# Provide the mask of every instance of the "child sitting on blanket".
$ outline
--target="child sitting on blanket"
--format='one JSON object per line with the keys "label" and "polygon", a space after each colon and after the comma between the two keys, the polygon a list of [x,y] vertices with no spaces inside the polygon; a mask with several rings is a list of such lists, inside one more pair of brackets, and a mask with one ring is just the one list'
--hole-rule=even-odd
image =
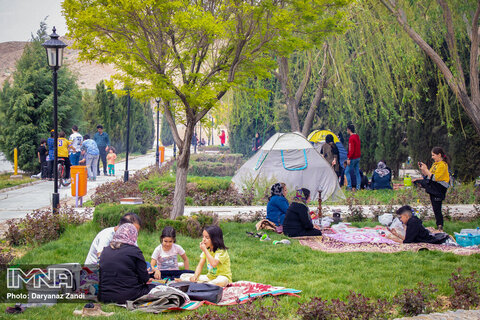
{"label": "child sitting on blanket", "polygon": [[[186,274],[182,274],[180,278],[182,281],[203,282],[223,287],[227,286],[228,284],[232,282],[232,275],[230,267],[230,259],[223,238],[223,233],[220,227],[211,225],[213,226],[206,227],[203,232],[203,239],[199,246],[202,252],[200,256],[200,260],[193,276]],[[201,275],[202,268],[207,261],[207,269],[208,271],[206,275]]]}
{"label": "child sitting on blanket", "polygon": [[[193,271],[189,270],[189,260],[184,250],[180,245],[176,244],[176,232],[174,228],[170,226],[166,226],[162,231],[160,238],[161,244],[155,248],[151,258],[151,271],[153,271],[153,277],[158,280],[167,278],[172,279],[180,277],[181,274],[186,273],[193,273]],[[179,270],[179,265],[177,259],[177,255],[180,255],[184,261],[184,266],[185,270]]]}

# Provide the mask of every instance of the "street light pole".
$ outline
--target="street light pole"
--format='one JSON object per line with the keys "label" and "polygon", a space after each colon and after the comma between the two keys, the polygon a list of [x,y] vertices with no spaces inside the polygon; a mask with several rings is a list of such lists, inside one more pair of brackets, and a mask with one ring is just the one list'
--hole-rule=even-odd
{"label": "street light pole", "polygon": [[156,136],[157,140],[156,147],[156,167],[159,168],[159,138],[160,140],[159,133],[159,104],[161,100],[160,98],[156,98],[155,100],[157,103],[157,125]]}
{"label": "street light pole", "polygon": [[55,212],[58,210],[59,206],[58,179],[58,109],[57,98],[58,94],[57,85],[57,70],[62,66],[63,58],[63,49],[68,46],[59,39],[59,35],[56,34],[56,29],[54,26],[49,40],[45,41],[42,45],[46,50],[48,63],[53,72],[53,114],[54,136],[54,191],[52,195],[52,211]]}
{"label": "street light pole", "polygon": [[128,166],[129,146],[130,123],[130,103],[131,105],[130,91],[128,90],[127,110],[127,132],[126,151],[126,158],[124,176],[124,182],[127,182],[129,178]]}

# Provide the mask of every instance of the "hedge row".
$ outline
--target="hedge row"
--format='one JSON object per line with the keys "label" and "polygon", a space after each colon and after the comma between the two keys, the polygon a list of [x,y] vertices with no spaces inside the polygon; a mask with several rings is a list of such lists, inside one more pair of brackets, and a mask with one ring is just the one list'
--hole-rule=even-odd
{"label": "hedge row", "polygon": [[142,219],[142,228],[150,232],[162,230],[166,226],[173,226],[178,233],[192,237],[200,237],[204,228],[210,225],[218,225],[218,217],[211,213],[205,213],[201,212],[188,217],[182,216],[174,220],[168,219],[171,207],[159,205],[127,205],[107,203],[96,206],[94,213],[93,221],[103,228],[117,225],[121,218],[125,213],[132,212],[137,214]]}
{"label": "hedge row", "polygon": [[156,220],[162,218],[164,219],[169,217],[171,207],[162,205],[150,205],[146,204],[140,205],[127,205],[108,203],[104,203],[95,207],[93,221],[103,228],[109,227],[117,225],[124,214],[130,212],[136,213],[142,221],[142,228],[143,228],[149,231],[156,231]]}

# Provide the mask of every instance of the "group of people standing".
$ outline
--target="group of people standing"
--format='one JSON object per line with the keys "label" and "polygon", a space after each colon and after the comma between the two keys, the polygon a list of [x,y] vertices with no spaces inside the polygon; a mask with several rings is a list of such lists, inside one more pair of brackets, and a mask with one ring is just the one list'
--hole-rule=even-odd
{"label": "group of people standing", "polygon": [[[103,131],[103,126],[99,124],[93,139],[87,134],[83,136],[78,132],[78,128],[75,124],[72,128],[72,133],[67,141],[65,131],[58,132],[57,149],[58,160],[64,161],[66,172],[66,179],[70,179],[70,166],[83,165],[87,166],[89,180],[95,180],[100,173],[100,159],[103,164],[103,171],[104,175],[115,175],[115,169],[114,171],[116,157],[115,150],[110,144],[110,140],[108,134]],[[52,130],[48,139],[41,139],[37,152],[38,159],[41,166],[41,178],[44,179],[52,180],[53,176],[54,158],[54,131]],[[109,171],[107,174],[107,162]]]}

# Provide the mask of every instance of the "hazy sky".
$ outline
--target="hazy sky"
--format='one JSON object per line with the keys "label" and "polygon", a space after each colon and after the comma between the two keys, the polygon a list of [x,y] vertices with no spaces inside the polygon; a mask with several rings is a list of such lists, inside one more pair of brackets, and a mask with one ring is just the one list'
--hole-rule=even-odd
{"label": "hazy sky", "polygon": [[48,16],[46,21],[48,28],[48,34],[50,34],[53,26],[55,26],[58,34],[61,36],[65,35],[67,31],[64,18],[61,14],[61,4],[62,0],[0,0],[0,42],[13,41],[25,41],[31,39],[31,33],[35,33],[38,29],[41,20]]}

